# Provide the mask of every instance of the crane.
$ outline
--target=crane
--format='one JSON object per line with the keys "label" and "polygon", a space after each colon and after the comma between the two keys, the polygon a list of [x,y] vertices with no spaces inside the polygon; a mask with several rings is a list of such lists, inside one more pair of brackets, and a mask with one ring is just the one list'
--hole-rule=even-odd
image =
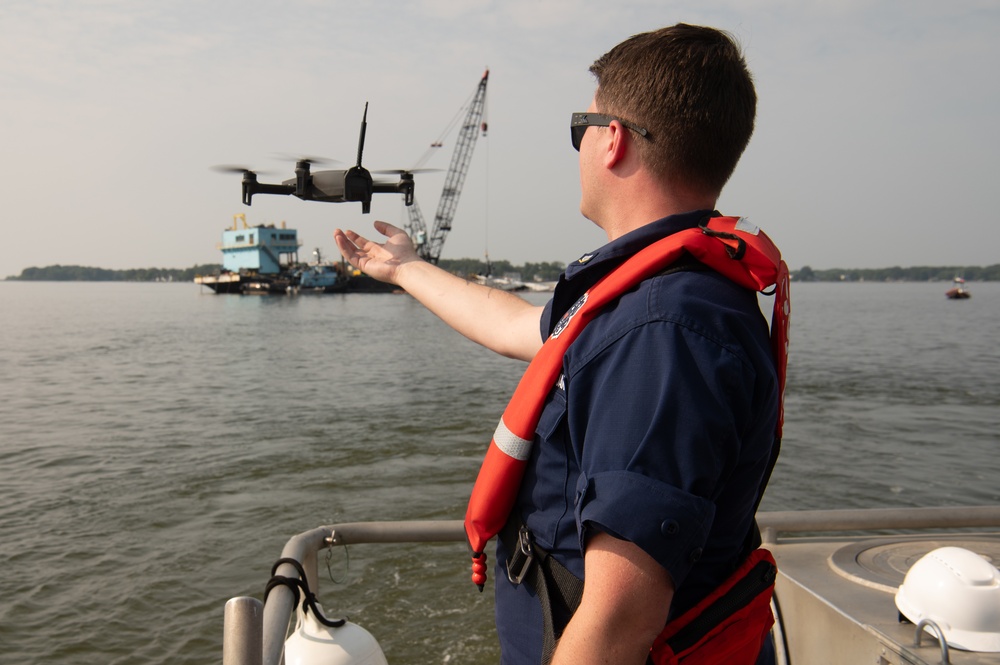
{"label": "crane", "polygon": [[408,208],[409,216],[408,232],[422,258],[434,264],[438,263],[445,239],[452,227],[452,222],[471,159],[474,147],[481,128],[484,135],[486,131],[486,124],[482,123],[489,70],[485,71],[474,94],[458,136],[457,142],[445,180],[435,217],[433,229],[428,237],[425,223],[418,204],[415,200]]}

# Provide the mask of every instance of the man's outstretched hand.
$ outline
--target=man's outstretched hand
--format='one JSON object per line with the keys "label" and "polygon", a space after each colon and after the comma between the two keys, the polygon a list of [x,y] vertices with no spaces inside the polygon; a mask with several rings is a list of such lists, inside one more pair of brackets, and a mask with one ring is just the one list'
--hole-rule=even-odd
{"label": "man's outstretched hand", "polygon": [[411,240],[405,231],[386,222],[376,221],[373,227],[387,239],[382,244],[367,239],[353,231],[337,229],[334,232],[334,239],[344,258],[353,266],[368,275],[381,281],[398,284],[398,274],[401,267],[408,263],[421,260],[417,254]]}

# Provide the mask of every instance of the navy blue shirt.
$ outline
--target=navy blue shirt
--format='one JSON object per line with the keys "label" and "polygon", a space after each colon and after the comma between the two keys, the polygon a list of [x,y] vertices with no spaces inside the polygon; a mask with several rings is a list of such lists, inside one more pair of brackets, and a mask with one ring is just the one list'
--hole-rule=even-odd
{"label": "navy blue shirt", "polygon": [[[668,570],[676,589],[670,612],[673,617],[694,605],[732,573],[745,556],[754,511],[774,443],[778,391],[767,326],[754,293],[693,261],[649,279],[608,306],[581,333],[564,356],[562,374],[546,403],[536,430],[536,440],[515,508],[538,542],[579,578],[583,577],[583,553],[588,536],[598,531],[635,543]],[[593,284],[641,248],[672,233],[699,225],[713,211],[699,211],[665,218],[633,231],[568,266],[542,316],[542,336],[546,338],[565,311]],[[539,604],[528,585],[512,586],[503,571],[506,555],[502,543],[497,546],[496,608],[503,663],[540,663],[542,622]]]}

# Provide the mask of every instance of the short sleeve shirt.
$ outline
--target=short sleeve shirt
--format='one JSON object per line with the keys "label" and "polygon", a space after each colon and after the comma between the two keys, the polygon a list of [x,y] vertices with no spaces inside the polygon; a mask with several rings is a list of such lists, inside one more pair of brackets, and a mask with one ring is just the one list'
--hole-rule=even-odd
{"label": "short sleeve shirt", "polygon": [[[567,350],[559,380],[547,399],[536,432],[536,439],[515,508],[538,543],[581,579],[587,537],[598,530],[635,543],[667,569],[676,587],[671,616],[690,608],[726,578],[742,560],[773,447],[778,400],[777,383],[767,327],[755,294],[692,260],[645,281],[602,310]],[[624,236],[568,266],[542,316],[542,335],[546,338],[565,311],[593,284],[643,247],[670,234],[702,223],[713,211],[700,211],[661,219]],[[502,570],[507,554],[498,543],[495,576],[497,622],[504,663],[540,662],[542,612],[531,588],[511,584]]]}

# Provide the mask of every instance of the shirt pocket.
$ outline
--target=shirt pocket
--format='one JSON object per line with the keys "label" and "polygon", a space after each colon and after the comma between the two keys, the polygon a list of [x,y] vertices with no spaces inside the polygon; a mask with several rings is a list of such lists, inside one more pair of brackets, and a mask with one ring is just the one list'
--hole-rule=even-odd
{"label": "shirt pocket", "polygon": [[572,494],[566,489],[573,486],[570,479],[576,466],[572,458],[568,434],[566,393],[557,387],[550,396],[543,410],[536,428],[536,438],[531,461],[527,469],[521,492],[521,507],[525,522],[541,546],[551,550],[567,545],[575,548],[576,538],[572,507]]}
{"label": "shirt pocket", "polygon": [[[550,394],[549,399],[543,409],[536,427],[536,435],[540,443],[544,445],[546,441],[551,441],[555,439],[563,439],[565,435],[565,425],[567,413],[567,401],[565,389],[561,387],[562,381],[562,375]],[[559,433],[561,428],[563,432]]]}

